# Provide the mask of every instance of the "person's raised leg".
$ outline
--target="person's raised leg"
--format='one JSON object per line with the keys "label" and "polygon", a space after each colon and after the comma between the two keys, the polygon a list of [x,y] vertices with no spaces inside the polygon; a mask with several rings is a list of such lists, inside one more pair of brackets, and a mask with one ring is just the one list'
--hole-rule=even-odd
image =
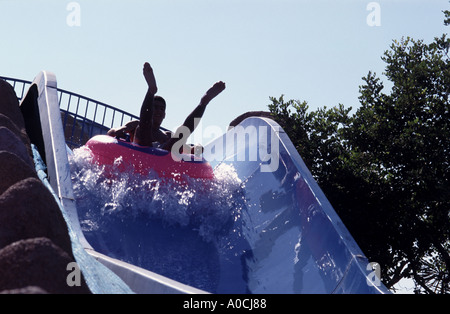
{"label": "person's raised leg", "polygon": [[180,146],[181,145],[185,144],[187,139],[194,130],[202,117],[209,102],[222,92],[226,87],[224,82],[220,81],[214,84],[205,94],[201,99],[200,103],[189,115],[185,120],[182,126],[181,125],[173,135],[178,135],[172,138],[162,147],[167,150],[171,150],[175,143],[181,140]]}
{"label": "person's raised leg", "polygon": [[182,125],[185,126],[189,129],[191,133],[195,130],[196,126],[197,126],[195,122],[198,122],[202,118],[205,111],[206,107],[212,99],[213,99],[222,92],[225,88],[225,82],[219,81],[214,84],[205,94],[201,99],[200,103],[191,113],[186,119]]}

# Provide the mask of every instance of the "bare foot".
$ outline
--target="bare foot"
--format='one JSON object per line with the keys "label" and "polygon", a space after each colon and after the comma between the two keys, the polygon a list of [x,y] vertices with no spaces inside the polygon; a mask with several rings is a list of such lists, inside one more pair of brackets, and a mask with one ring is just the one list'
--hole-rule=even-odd
{"label": "bare foot", "polygon": [[204,99],[208,102],[210,101],[222,92],[226,87],[225,83],[221,81],[217,82],[205,93]]}
{"label": "bare foot", "polygon": [[144,65],[143,70],[143,74],[145,79],[152,94],[156,94],[157,92],[157,86],[153,71],[153,70],[148,62],[147,61]]}

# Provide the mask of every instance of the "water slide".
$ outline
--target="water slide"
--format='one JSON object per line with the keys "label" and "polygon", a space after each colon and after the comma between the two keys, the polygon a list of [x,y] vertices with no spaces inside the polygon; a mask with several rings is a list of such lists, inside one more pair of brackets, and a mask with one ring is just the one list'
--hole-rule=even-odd
{"label": "water slide", "polygon": [[[29,133],[34,134],[32,140],[47,169],[42,176],[49,184],[60,204],[70,230],[75,256],[90,288],[94,293],[305,293],[349,293],[382,294],[389,292],[376,276],[376,271],[360,249],[317,184],[285,132],[276,122],[266,118],[249,118],[203,147],[206,156],[215,170],[216,178],[214,182],[193,182],[191,187],[163,187],[152,180],[145,186],[126,186],[131,183],[137,185],[135,176],[109,186],[85,168],[85,163],[75,165],[77,174],[83,174],[83,180],[74,183],[74,159],[83,160],[80,151],[67,149],[60,109],[60,103],[55,76],[48,72],[40,72],[21,103]],[[154,207],[140,210],[135,209],[146,204]],[[112,195],[102,200],[101,195],[108,192]],[[92,191],[102,185],[103,191]]]}

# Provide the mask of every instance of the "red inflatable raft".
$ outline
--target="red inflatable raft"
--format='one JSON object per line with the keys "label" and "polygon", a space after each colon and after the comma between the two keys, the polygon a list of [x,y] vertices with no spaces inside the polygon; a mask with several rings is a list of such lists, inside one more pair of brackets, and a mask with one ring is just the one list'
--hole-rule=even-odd
{"label": "red inflatable raft", "polygon": [[[202,158],[200,159],[192,155],[181,154],[178,156],[174,156],[169,152],[162,149],[151,147],[145,147],[106,135],[97,135],[90,139],[85,145],[92,151],[94,162],[100,165],[108,165],[116,167],[118,172],[128,171],[132,168],[135,173],[146,175],[153,169],[160,177],[171,177],[177,179],[182,179],[182,175],[186,175],[193,178],[199,178],[210,179],[214,178],[213,170],[209,163]],[[121,162],[117,162],[119,157]]]}

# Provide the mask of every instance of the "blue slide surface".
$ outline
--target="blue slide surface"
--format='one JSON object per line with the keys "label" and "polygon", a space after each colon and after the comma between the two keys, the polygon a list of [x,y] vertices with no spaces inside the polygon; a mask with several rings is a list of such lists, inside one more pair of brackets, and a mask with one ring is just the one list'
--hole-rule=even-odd
{"label": "blue slide surface", "polygon": [[101,171],[90,167],[83,149],[75,150],[71,165],[80,223],[87,240],[96,251],[162,275],[210,293],[390,293],[376,276],[369,262],[348,231],[315,181],[291,142],[280,126],[270,119],[248,118],[239,125],[205,146],[205,155],[215,170],[216,178],[213,182],[198,180],[187,186],[159,182],[156,177],[140,178],[127,174],[113,182],[101,175]]}

